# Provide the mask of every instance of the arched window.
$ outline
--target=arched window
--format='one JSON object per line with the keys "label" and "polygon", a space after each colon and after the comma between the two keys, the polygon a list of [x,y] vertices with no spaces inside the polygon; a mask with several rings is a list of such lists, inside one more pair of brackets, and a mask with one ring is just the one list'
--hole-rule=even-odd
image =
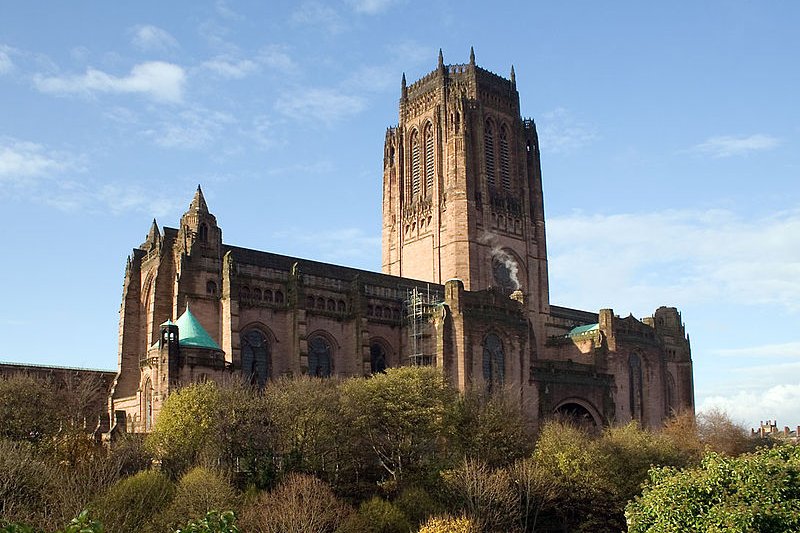
{"label": "arched window", "polygon": [[284,297],[283,292],[279,290],[275,292],[275,303],[278,304],[283,304],[284,302]]}
{"label": "arched window", "polygon": [[418,132],[414,130],[411,136],[411,178],[412,197],[417,197],[420,192],[420,181],[421,177],[420,160],[420,145]]}
{"label": "arched window", "polygon": [[260,301],[262,297],[262,293],[260,289],[258,288],[254,288],[251,295],[253,300],[256,301]]}
{"label": "arched window", "polygon": [[264,299],[264,301],[268,303],[272,303],[273,301],[273,292],[270,290],[265,290],[263,295]]}
{"label": "arched window", "polygon": [[318,297],[316,301],[316,308],[321,310],[325,310],[325,299],[321,297]]}
{"label": "arched window", "polygon": [[346,304],[343,300],[339,300],[337,303],[337,311],[340,313],[345,313],[346,311]]}
{"label": "arched window", "polygon": [[312,296],[308,296],[307,299],[306,305],[307,309],[314,309],[315,307],[315,301],[316,303],[315,297]]}
{"label": "arched window", "polygon": [[502,186],[505,191],[511,191],[510,163],[509,152],[508,134],[506,126],[502,125],[500,133],[500,173]]}
{"label": "arched window", "polygon": [[250,291],[249,287],[245,286],[244,286],[240,288],[239,295],[239,300],[247,302],[250,298]]}
{"label": "arched window", "polygon": [[213,296],[217,294],[217,287],[215,282],[211,280],[208,280],[206,286],[206,291],[208,295],[212,295]]}
{"label": "arched window", "polygon": [[145,431],[151,431],[153,424],[153,388],[151,380],[148,378],[146,381],[143,393],[144,393],[144,409]]}
{"label": "arched window", "polygon": [[201,223],[199,226],[198,230],[199,238],[200,242],[205,243],[209,242],[208,241],[208,227],[205,223]]}
{"label": "arched window", "polygon": [[373,342],[370,347],[370,368],[372,374],[381,373],[385,372],[386,368],[386,352],[381,343]]}
{"label": "arched window", "polygon": [[424,133],[425,153],[425,189],[426,196],[430,196],[432,194],[434,182],[434,138],[432,128],[432,126],[429,122],[426,126]]}
{"label": "arched window", "polygon": [[332,299],[328,299],[326,303],[326,307],[327,311],[335,312],[336,310],[336,304],[334,300]]}
{"label": "arched window", "polygon": [[675,381],[671,373],[667,371],[667,406],[668,414],[673,415],[675,412],[677,407],[676,402],[676,392]]}
{"label": "arched window", "polygon": [[484,135],[485,165],[486,176],[487,182],[490,188],[494,188],[495,184],[495,163],[494,140],[494,134],[492,122],[487,120],[485,124]]}
{"label": "arched window", "polygon": [[629,388],[631,416],[633,420],[642,421],[643,413],[643,380],[642,365],[641,358],[635,353],[630,355],[629,360]]}
{"label": "arched window", "polygon": [[308,375],[318,377],[330,377],[332,369],[331,364],[332,349],[330,344],[323,336],[315,336],[308,340]]}
{"label": "arched window", "polygon": [[257,329],[251,329],[244,332],[240,337],[241,343],[241,352],[242,372],[246,379],[262,388],[270,375],[271,358],[270,345],[266,335],[261,331]]}
{"label": "arched window", "polygon": [[483,366],[484,380],[488,389],[492,389],[494,385],[502,385],[504,381],[505,359],[502,343],[499,337],[495,334],[488,334],[484,341],[483,360]]}

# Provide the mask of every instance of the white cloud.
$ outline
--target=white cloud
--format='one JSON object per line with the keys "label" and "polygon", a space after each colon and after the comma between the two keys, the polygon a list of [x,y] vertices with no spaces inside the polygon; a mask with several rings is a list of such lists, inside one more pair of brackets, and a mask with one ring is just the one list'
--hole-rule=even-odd
{"label": "white cloud", "polygon": [[393,5],[399,3],[398,0],[349,0],[348,2],[356,12],[372,15],[379,13],[386,10]]}
{"label": "white cloud", "polygon": [[65,181],[43,192],[40,196],[44,203],[65,212],[87,211],[94,213],[111,213],[116,215],[130,211],[142,212],[158,217],[175,213],[180,206],[178,201],[165,195],[154,197],[151,190],[139,186],[115,183],[105,183]]}
{"label": "white cloud", "polygon": [[539,126],[539,136],[542,150],[552,154],[560,154],[572,152],[590,143],[598,138],[595,128],[591,125],[578,120],[566,108],[557,108],[543,114]]}
{"label": "white cloud", "polygon": [[205,69],[209,70],[221,78],[232,79],[241,79],[258,70],[258,63],[249,59],[236,60],[225,56],[218,56],[210,60],[206,61],[202,65]]}
{"label": "white cloud", "polygon": [[30,184],[41,178],[70,169],[78,169],[80,158],[66,153],[50,150],[39,144],[8,138],[0,138],[0,184],[7,184],[15,186],[22,186]]}
{"label": "white cloud", "polygon": [[225,19],[237,21],[243,19],[242,15],[241,15],[232,9],[227,1],[223,0],[218,0],[215,3],[215,8],[218,14]]}
{"label": "white cloud", "polygon": [[41,92],[56,94],[80,94],[89,95],[95,93],[132,93],[145,95],[157,101],[168,102],[178,102],[182,101],[186,77],[184,69],[177,65],[158,61],[142,63],[134,66],[129,75],[122,77],[117,77],[92,68],[87,69],[86,73],[81,75],[58,77],[45,77],[38,74],[34,79],[35,85]]}
{"label": "white cloud", "polygon": [[351,91],[381,91],[393,86],[397,87],[399,92],[399,84],[397,76],[397,69],[389,65],[384,65],[380,66],[364,66],[359,68],[344,82],[343,87]]}
{"label": "white cloud", "polygon": [[275,107],[277,111],[293,119],[312,119],[329,125],[342,119],[356,114],[362,111],[366,104],[361,96],[345,94],[340,90],[325,88],[308,88],[285,93],[277,101]]}
{"label": "white cloud", "polygon": [[152,25],[140,25],[132,28],[132,44],[139,49],[146,51],[158,51],[163,52],[178,48],[178,42],[170,33],[165,30]]}
{"label": "white cloud", "polygon": [[722,158],[740,155],[745,155],[757,151],[768,150],[777,147],[780,143],[780,139],[766,134],[756,134],[748,136],[720,136],[710,138],[694,147],[694,151],[706,154],[716,158]]}
{"label": "white cloud", "polygon": [[307,1],[300,5],[293,13],[290,18],[290,22],[299,25],[315,27],[319,28],[331,34],[338,34],[345,30],[346,26],[343,19],[336,10],[320,2],[314,1]]}
{"label": "white cloud", "polygon": [[762,390],[743,390],[727,395],[718,395],[706,397],[698,406],[698,411],[702,412],[717,409],[724,411],[735,421],[742,423],[747,427],[757,428],[760,421],[770,419],[777,421],[781,429],[785,425],[793,428],[800,423],[800,383],[775,385]]}
{"label": "white cloud", "polygon": [[589,215],[578,212],[569,215],[551,217],[548,222],[549,259],[553,300],[590,308],[620,306],[620,311],[632,309],[637,316],[651,312],[654,302],[675,305],[715,302],[743,305],[762,304],[775,305],[794,311],[800,310],[800,210],[778,213],[758,219],[745,220],[731,212],[722,210],[675,210],[639,214]]}

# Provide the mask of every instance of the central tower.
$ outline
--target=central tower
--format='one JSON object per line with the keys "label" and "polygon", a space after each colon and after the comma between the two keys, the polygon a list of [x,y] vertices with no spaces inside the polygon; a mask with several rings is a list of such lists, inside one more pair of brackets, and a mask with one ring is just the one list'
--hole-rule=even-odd
{"label": "central tower", "polygon": [[528,308],[535,316],[549,311],[548,282],[540,155],[534,121],[522,119],[513,66],[509,80],[477,66],[471,49],[469,64],[445,65],[440,50],[437,68],[408,87],[403,75],[398,126],[387,129],[384,155],[382,255],[383,271],[389,274],[441,283],[453,278],[461,279],[466,289],[472,291],[494,288],[508,294],[518,290],[523,294]]}

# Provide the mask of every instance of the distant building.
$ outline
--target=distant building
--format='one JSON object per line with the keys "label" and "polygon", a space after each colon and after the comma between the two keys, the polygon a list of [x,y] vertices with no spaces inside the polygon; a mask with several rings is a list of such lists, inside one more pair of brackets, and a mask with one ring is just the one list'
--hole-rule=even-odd
{"label": "distant building", "polygon": [[781,430],[778,429],[776,420],[769,420],[765,421],[760,421],[760,425],[758,429],[751,428],[751,436],[765,439],[769,439],[787,441],[795,443],[800,443],[800,426],[798,426],[793,430],[786,426]]}
{"label": "distant building", "polygon": [[[386,131],[383,164],[383,274],[243,248],[224,243],[221,230],[199,187],[177,228],[161,228],[154,222],[145,240],[128,258],[120,316],[119,368],[111,400],[117,421],[134,431],[149,431],[168,394],[186,383],[236,374],[262,386],[283,375],[364,376],[398,365],[432,365],[440,367],[458,389],[507,387],[516,392],[533,422],[558,414],[571,416],[595,426],[638,419],[645,427],[659,427],[672,412],[694,408],[691,350],[680,314],[675,307],[659,307],[651,318],[618,317],[608,308],[594,313],[550,304],[539,140],[534,122],[521,117],[514,70],[508,80],[477,66],[472,52],[468,64],[445,65],[440,54],[437,68],[413,84],[402,81],[398,125]],[[604,259],[599,257],[583,265],[589,271]]]}

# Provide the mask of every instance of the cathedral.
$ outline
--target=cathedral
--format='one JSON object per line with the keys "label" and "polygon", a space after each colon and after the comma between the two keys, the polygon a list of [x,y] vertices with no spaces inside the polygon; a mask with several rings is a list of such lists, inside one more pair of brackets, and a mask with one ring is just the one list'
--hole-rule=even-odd
{"label": "cathedral", "polygon": [[224,244],[222,231],[199,186],[177,228],[152,226],[145,240],[128,258],[120,314],[118,370],[110,398],[112,421],[118,430],[149,432],[169,392],[188,383],[234,375],[263,387],[279,376],[363,377],[400,364],[438,366],[456,389],[509,390],[518,397],[533,424],[555,415],[569,416],[593,427],[637,420],[646,428],[658,427],[674,412],[694,408],[692,365],[689,341],[675,307],[658,307],[650,318],[619,317],[610,309],[589,312],[550,304],[539,141],[534,120],[522,119],[513,66],[508,79],[477,66],[472,51],[467,64],[445,65],[440,51],[437,68],[410,85],[402,80],[398,125],[386,130],[383,165],[382,274]]}

